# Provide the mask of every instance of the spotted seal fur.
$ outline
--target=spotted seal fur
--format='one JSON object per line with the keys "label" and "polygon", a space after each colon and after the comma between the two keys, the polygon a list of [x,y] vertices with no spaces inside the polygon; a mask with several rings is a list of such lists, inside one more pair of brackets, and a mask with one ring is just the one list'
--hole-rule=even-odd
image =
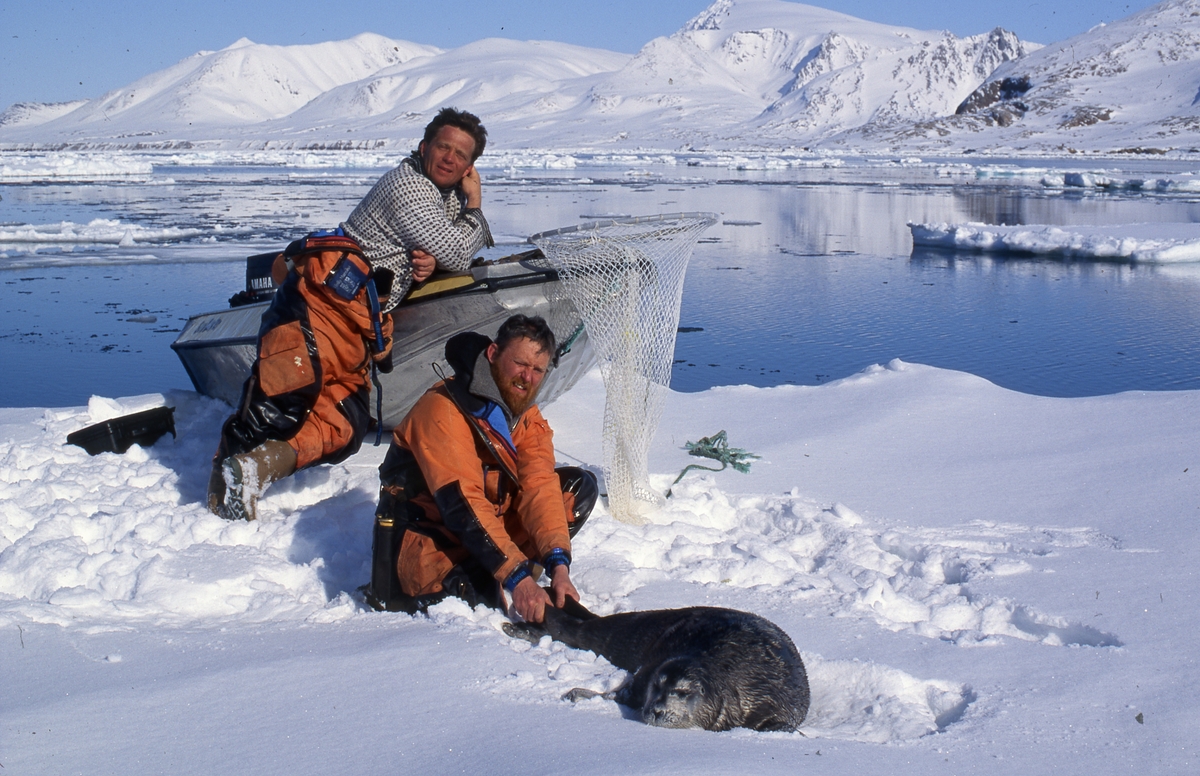
{"label": "spotted seal fur", "polygon": [[[811,697],[804,663],[790,638],[778,626],[755,614],[723,608],[699,607],[621,613],[600,617],[571,600],[562,610],[547,606],[545,621],[541,626],[524,623],[504,626],[509,635],[535,642],[546,633],[572,647],[595,652],[633,675],[609,697],[640,712],[643,721],[650,725],[678,728],[696,727],[717,731],[740,727],[758,730],[796,730],[806,717]],[[565,695],[572,700],[600,694],[578,688]]]}

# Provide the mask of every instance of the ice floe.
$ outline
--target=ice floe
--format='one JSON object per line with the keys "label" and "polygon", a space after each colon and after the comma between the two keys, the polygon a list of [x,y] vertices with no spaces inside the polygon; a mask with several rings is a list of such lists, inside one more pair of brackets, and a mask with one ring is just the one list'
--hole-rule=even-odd
{"label": "ice floe", "polygon": [[237,230],[223,229],[218,225],[214,228],[161,227],[157,228],[128,223],[115,219],[94,219],[86,224],[67,222],[34,225],[30,224],[0,226],[0,245],[73,245],[77,244],[131,246],[138,244],[154,244],[221,235],[238,234]]}
{"label": "ice floe", "polygon": [[110,179],[137,180],[143,181],[149,178],[153,171],[153,166],[147,158],[120,152],[92,153],[80,152],[15,153],[9,152],[0,155],[0,183],[29,183],[50,181],[61,182],[89,182]]}
{"label": "ice floe", "polygon": [[914,246],[940,248],[953,250],[1042,256],[1070,259],[1084,259],[1146,263],[1200,262],[1200,224],[1190,223],[1074,226],[1032,225],[992,225],[974,222],[961,224],[939,223],[909,223]]}

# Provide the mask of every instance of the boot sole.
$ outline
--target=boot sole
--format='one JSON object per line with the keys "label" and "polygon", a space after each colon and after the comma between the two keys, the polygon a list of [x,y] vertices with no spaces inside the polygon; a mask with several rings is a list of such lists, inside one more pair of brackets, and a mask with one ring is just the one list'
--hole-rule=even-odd
{"label": "boot sole", "polygon": [[250,521],[255,517],[248,508],[245,501],[244,484],[243,474],[240,463],[235,456],[231,456],[222,464],[222,472],[226,485],[226,490],[221,517],[228,520],[241,520]]}

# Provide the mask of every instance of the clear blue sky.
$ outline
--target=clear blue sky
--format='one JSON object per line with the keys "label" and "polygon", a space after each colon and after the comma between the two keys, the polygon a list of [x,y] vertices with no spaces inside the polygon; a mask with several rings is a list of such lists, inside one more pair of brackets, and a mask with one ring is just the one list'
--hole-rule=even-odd
{"label": "clear blue sky", "polygon": [[[669,35],[710,4],[710,0],[461,0],[413,2],[406,0],[344,0],[335,3],[301,0],[0,0],[0,110],[17,101],[47,102],[96,97],[199,51],[222,49],[243,36],[260,43],[284,45],[343,39],[364,31],[449,48],[486,37],[552,40],[631,53],[656,36]],[[958,35],[978,34],[1000,25],[1033,42],[1050,43],[1085,31],[1097,23],[1113,21],[1154,3],[1143,0],[826,0],[810,3],[873,21],[925,29],[947,29]]]}

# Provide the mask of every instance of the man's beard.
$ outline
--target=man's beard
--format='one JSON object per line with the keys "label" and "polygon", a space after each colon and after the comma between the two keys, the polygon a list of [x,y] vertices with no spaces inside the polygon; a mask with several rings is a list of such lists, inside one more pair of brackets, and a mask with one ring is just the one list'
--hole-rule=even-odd
{"label": "man's beard", "polygon": [[492,375],[499,391],[513,418],[519,417],[533,404],[536,399],[538,388],[534,388],[523,394],[516,390],[513,384],[530,387],[518,378],[508,382],[502,381],[495,368],[492,368]]}

